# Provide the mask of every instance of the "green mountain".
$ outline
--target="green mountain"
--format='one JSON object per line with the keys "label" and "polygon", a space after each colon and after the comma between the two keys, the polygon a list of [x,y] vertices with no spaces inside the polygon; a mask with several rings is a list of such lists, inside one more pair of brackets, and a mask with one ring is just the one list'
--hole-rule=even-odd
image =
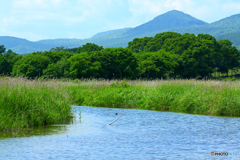
{"label": "green mountain", "polygon": [[201,33],[206,34],[210,34],[214,36],[218,39],[228,39],[233,42],[235,46],[240,47],[240,14],[234,15],[209,24],[195,18],[189,15],[179,11],[174,10],[158,16],[152,20],[136,27],[132,28],[126,28],[114,30],[98,33],[92,37],[88,39],[56,39],[44,40],[33,42],[23,39],[11,37],[0,37],[0,44],[4,44],[7,49],[9,48],[18,53],[29,53],[35,51],[40,51],[49,50],[52,48],[63,46],[70,48],[75,48],[87,43],[94,43],[103,46],[104,48],[109,47],[126,47],[129,41],[133,40],[135,38],[139,38],[147,36],[154,36],[158,33],[169,31],[181,33],[181,34],[188,33],[192,33],[197,34]]}
{"label": "green mountain", "polygon": [[222,34],[232,33],[236,32],[240,32],[240,14],[237,14],[223,19],[210,24],[205,25],[201,26],[197,26],[182,28],[171,29],[168,31],[172,31],[182,33],[195,33],[193,34],[205,33],[210,34],[214,36],[218,36]]}
{"label": "green mountain", "polygon": [[144,36],[148,34],[154,33],[158,33],[164,30],[166,30],[174,28],[184,27],[197,26],[206,25],[207,23],[197,19],[189,15],[179,11],[175,10],[174,10],[158,16],[152,20],[146,23],[136,27],[130,30],[123,35],[123,36],[130,37],[136,37],[140,35]]}
{"label": "green mountain", "polygon": [[[119,35],[124,33],[132,29],[133,28],[122,28],[124,29],[119,29],[113,30],[102,32],[95,34],[92,38],[91,36],[92,39],[101,38],[101,37],[114,35],[116,32],[117,34],[116,35]],[[113,36],[112,38],[114,38]]]}
{"label": "green mountain", "polygon": [[[104,32],[99,33],[88,39],[81,40],[77,39],[74,40],[64,39],[59,40],[58,38],[56,41],[60,45],[70,47],[70,45],[70,44],[74,44],[71,47],[76,46],[73,47],[77,47],[76,42],[81,45],[86,43],[89,42],[104,46],[105,47],[120,47],[118,46],[126,47],[129,41],[130,41],[137,37],[152,36],[167,29],[177,28],[182,27],[186,27],[204,25],[208,24],[204,22],[184,13],[179,11],[174,10],[158,16],[152,20],[148,22],[134,28],[127,28],[115,30]],[[38,41],[38,42],[46,44],[57,44],[52,40],[47,40],[43,41]]]}
{"label": "green mountain", "polygon": [[2,44],[8,49],[12,49],[14,52],[22,54],[23,53],[31,53],[35,51],[43,51],[51,49],[51,46],[46,44],[41,44],[36,42],[28,41],[29,40],[14,37],[6,36],[0,36],[0,44]]}
{"label": "green mountain", "polygon": [[240,32],[233,32],[235,33],[230,33],[224,34],[217,36],[216,37],[217,40],[223,39],[227,39],[231,41],[239,50],[240,48]]}

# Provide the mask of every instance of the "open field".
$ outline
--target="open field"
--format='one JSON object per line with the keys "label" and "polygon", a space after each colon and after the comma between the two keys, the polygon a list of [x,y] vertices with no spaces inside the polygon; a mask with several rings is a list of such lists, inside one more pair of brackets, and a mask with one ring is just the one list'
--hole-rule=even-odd
{"label": "open field", "polygon": [[29,128],[41,125],[67,123],[72,117],[71,106],[72,104],[85,106],[108,107],[131,108],[153,110],[178,112],[209,115],[220,116],[240,116],[240,82],[236,81],[206,81],[184,80],[171,80],[135,81],[119,81],[97,80],[37,80],[30,80],[22,78],[18,78],[0,77],[0,115],[1,119],[0,124],[0,131],[18,129]]}

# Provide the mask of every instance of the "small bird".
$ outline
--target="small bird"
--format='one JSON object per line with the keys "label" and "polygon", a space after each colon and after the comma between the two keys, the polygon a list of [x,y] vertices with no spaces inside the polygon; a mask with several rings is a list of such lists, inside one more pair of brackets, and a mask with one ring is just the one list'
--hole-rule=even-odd
{"label": "small bird", "polygon": [[118,115],[118,113],[114,113],[117,115]]}

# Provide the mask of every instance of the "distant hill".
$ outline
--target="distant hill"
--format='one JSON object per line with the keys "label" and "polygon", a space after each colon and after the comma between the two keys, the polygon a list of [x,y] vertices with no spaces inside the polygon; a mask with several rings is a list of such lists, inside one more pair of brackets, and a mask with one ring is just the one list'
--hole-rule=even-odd
{"label": "distant hill", "polygon": [[164,30],[166,30],[174,28],[184,27],[197,26],[206,25],[207,23],[197,19],[189,15],[179,11],[175,10],[174,10],[158,16],[152,20],[148,22],[134,28],[125,33],[124,32],[124,36],[129,37],[135,37],[139,35],[140,35],[144,36],[150,33],[150,34],[154,32],[154,33],[158,33]]}
{"label": "distant hill", "polygon": [[44,40],[36,41],[36,43],[37,43],[45,45],[47,45],[51,46],[51,48],[59,47],[62,46],[70,48],[78,47],[84,44],[85,44],[83,40],[79,39],[46,39],[48,40]]}
{"label": "distant hill", "polygon": [[224,34],[217,36],[216,37],[217,40],[223,39],[227,39],[231,41],[239,50],[240,48],[240,32],[233,32],[235,33],[230,33]]}
{"label": "distant hill", "polygon": [[238,14],[220,20],[213,23],[201,26],[196,26],[184,28],[171,29],[168,31],[172,31],[182,33],[195,33],[193,34],[205,33],[210,34],[214,36],[218,36],[222,34],[232,33],[236,32],[240,32],[240,14]]}
{"label": "distant hill", "polygon": [[88,39],[57,39],[43,40],[35,42],[32,42],[25,39],[16,38],[12,37],[0,36],[0,44],[4,44],[6,48],[9,48],[18,53],[30,53],[34,51],[40,51],[49,50],[52,48],[63,46],[70,48],[75,48],[87,43],[94,43],[103,46],[104,48],[109,47],[126,47],[129,41],[133,40],[135,38],[139,38],[147,36],[154,36],[158,33],[169,31],[181,33],[181,34],[188,33],[192,33],[197,34],[201,33],[206,34],[210,34],[214,36],[218,39],[228,39],[234,43],[234,45],[240,48],[240,14],[234,15],[209,24],[177,10],[174,10],[158,16],[152,20],[136,27],[132,28],[126,28],[108,31],[95,34],[94,36]]}
{"label": "distant hill", "polygon": [[0,36],[0,44],[2,44],[8,49],[12,49],[14,52],[19,53],[31,53],[35,51],[41,51],[48,50],[52,47],[50,45],[37,43],[35,42],[29,41],[25,39],[13,37],[7,36]]}
{"label": "distant hill", "polygon": [[94,38],[99,38],[105,36],[113,35],[115,33],[121,34],[128,31],[132,29],[133,28],[122,28],[124,29],[119,29],[113,30],[102,32],[96,34],[92,37],[90,38],[96,39]]}

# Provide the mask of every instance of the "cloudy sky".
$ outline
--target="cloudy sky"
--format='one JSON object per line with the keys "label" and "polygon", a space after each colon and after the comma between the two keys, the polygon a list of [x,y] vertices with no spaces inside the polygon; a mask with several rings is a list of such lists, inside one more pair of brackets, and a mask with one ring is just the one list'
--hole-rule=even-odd
{"label": "cloudy sky", "polygon": [[67,38],[76,38],[80,39],[89,38],[99,32],[128,27],[134,27],[151,20],[155,17],[166,12],[174,9],[182,11],[206,22],[210,23],[232,15],[240,13],[240,0],[2,0],[0,7],[0,36],[12,36],[27,39],[33,41],[44,39]]}

